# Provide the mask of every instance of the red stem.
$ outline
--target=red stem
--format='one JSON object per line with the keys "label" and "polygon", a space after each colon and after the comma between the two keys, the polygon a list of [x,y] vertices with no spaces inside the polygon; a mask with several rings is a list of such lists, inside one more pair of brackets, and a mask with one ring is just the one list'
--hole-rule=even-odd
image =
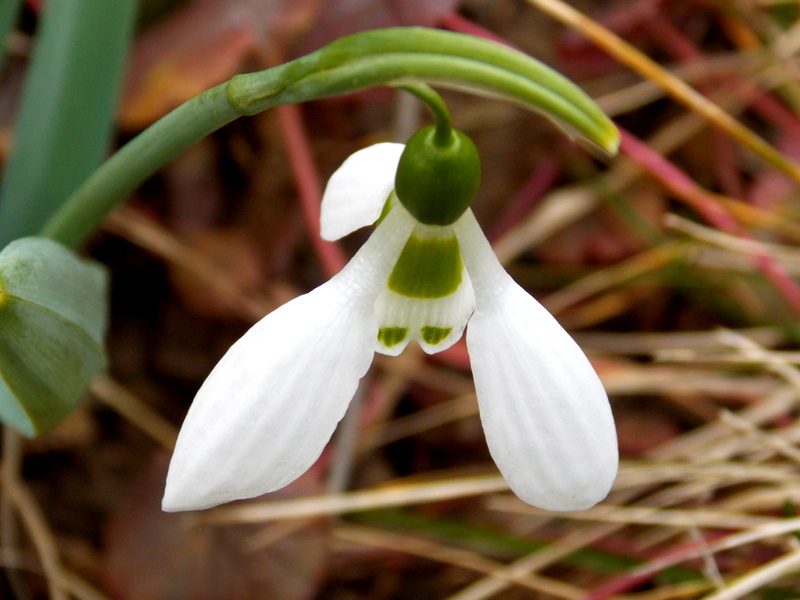
{"label": "red stem", "polygon": [[346,256],[337,244],[323,240],[320,236],[320,205],[323,192],[300,107],[296,105],[284,105],[276,108],[280,127],[286,147],[307,229],[316,253],[327,275],[332,276],[339,272],[347,262]]}
{"label": "red stem", "polygon": [[456,32],[463,33],[490,40],[503,45],[514,47],[509,42],[477,24],[454,12],[452,12],[443,16],[440,21],[441,26]]}
{"label": "red stem", "polygon": [[[699,186],[688,176],[676,166],[652,150],[630,133],[620,128],[621,138],[620,151],[636,162],[667,189],[698,213],[707,222],[718,229],[745,239],[752,238],[740,225],[717,201],[711,194]],[[773,284],[796,314],[800,315],[800,288],[797,284],[774,258],[762,253],[754,253],[752,257],[755,265]]]}
{"label": "red stem", "polygon": [[[645,564],[623,575],[613,579],[586,594],[580,600],[606,600],[615,597],[649,581],[664,570],[688,559],[697,558],[697,550],[700,545],[696,542],[690,542],[671,550]],[[721,538],[725,534],[717,533],[707,534],[705,542],[709,542]]]}
{"label": "red stem", "polygon": [[561,172],[562,162],[561,157],[553,156],[544,160],[536,167],[515,197],[511,200],[503,213],[492,228],[486,235],[492,242],[500,237],[520,221],[537,203],[552,186]]}

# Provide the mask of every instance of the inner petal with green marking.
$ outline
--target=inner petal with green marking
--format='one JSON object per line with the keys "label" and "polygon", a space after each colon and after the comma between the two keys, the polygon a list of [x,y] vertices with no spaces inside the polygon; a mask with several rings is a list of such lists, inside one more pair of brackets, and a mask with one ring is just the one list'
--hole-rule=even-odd
{"label": "inner petal with green marking", "polygon": [[[425,237],[415,232],[409,237],[389,278],[387,285],[393,291],[403,296],[414,298],[439,298],[448,296],[455,292],[461,283],[463,266],[459,244],[451,228],[444,226],[435,229],[449,230],[450,236],[436,235]],[[429,226],[425,229],[430,229],[436,226]]]}
{"label": "inner petal with green marking", "polygon": [[[453,345],[462,335],[467,322],[474,309],[474,296],[471,282],[464,265],[459,244],[452,226],[425,225],[414,220],[415,224],[376,302],[379,329],[376,342],[376,352],[396,356],[415,339],[428,354],[439,352]],[[414,219],[402,206],[398,205],[391,209],[403,211],[409,219]]]}

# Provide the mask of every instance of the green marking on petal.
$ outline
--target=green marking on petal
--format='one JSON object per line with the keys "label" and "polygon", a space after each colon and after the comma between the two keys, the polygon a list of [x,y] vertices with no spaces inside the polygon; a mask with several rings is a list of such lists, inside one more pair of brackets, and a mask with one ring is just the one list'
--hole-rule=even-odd
{"label": "green marking on petal", "polygon": [[452,330],[452,328],[445,328],[439,327],[427,326],[420,329],[424,341],[429,344],[434,345],[438,344],[448,336]]}
{"label": "green marking on petal", "polygon": [[393,198],[395,194],[393,190],[387,198],[383,206],[380,214],[375,224],[376,226],[381,224],[384,219],[389,213],[391,209],[394,205]]}
{"label": "green marking on petal", "polygon": [[386,327],[379,329],[377,339],[385,346],[389,348],[394,346],[404,341],[408,333],[408,328],[400,327]]}
{"label": "green marking on petal", "polygon": [[463,266],[459,244],[456,236],[445,238],[424,238],[412,233],[406,243],[388,280],[388,287],[393,291],[404,296],[418,298],[439,298],[447,296],[456,291],[461,283]]}

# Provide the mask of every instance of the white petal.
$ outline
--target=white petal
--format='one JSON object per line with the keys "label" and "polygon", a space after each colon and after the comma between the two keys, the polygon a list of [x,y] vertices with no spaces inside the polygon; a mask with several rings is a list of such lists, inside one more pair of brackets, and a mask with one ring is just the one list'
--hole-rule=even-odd
{"label": "white petal", "polygon": [[472,214],[468,212],[456,226],[467,268],[472,278],[476,299],[476,311],[468,325],[467,340],[482,420],[491,454],[513,491],[526,502],[545,509],[559,511],[584,510],[605,498],[613,483],[618,467],[618,454],[615,428],[607,397],[600,381],[588,360],[574,341],[545,309],[513,281],[501,266]]}
{"label": "white petal", "polygon": [[359,380],[367,371],[373,356],[370,343],[377,329],[370,310],[351,310],[344,295],[334,282],[330,282],[279,308],[250,329],[226,354],[201,387],[183,424],[169,470],[163,505],[165,511],[202,509],[233,500],[253,497],[281,488],[298,477],[315,462],[335,429],[355,391]]}
{"label": "white petal", "polygon": [[162,508],[167,511],[203,509],[232,500],[254,497],[281,488],[297,478],[316,461],[333,432],[373,358],[373,346],[378,328],[373,303],[408,233],[390,214],[379,228],[340,274],[319,288],[284,305],[261,320],[229,350],[201,387],[183,424],[169,470]]}
{"label": "white petal", "polygon": [[394,188],[395,172],[405,145],[394,143],[379,143],[352,154],[331,177],[324,193],[321,208],[321,238],[331,241],[338,239],[362,227],[372,224],[377,220],[386,201]]}

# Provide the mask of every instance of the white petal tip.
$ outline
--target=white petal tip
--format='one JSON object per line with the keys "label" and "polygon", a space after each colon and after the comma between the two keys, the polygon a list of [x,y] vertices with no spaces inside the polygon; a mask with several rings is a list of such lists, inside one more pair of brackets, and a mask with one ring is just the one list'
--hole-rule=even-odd
{"label": "white petal tip", "polygon": [[405,145],[393,143],[379,143],[352,154],[331,177],[322,198],[320,229],[322,238],[329,241],[334,241],[362,227],[373,224],[378,218],[385,203],[394,187],[394,176]]}
{"label": "white petal tip", "polygon": [[226,353],[199,390],[181,429],[170,464],[162,507],[167,512],[199,510],[236,500],[252,498],[282,488],[300,476],[316,461],[345,411],[374,355],[369,343],[375,334],[376,324],[372,309],[350,294],[359,270],[346,269],[328,283],[282,306],[255,325]]}
{"label": "white petal tip", "polygon": [[162,511],[171,513],[176,512],[199,510],[198,508],[173,497],[169,497],[165,495],[161,505]]}
{"label": "white petal tip", "polygon": [[552,486],[543,485],[542,481],[533,481],[509,483],[512,490],[520,499],[527,503],[542,509],[557,512],[572,512],[586,510],[601,502],[608,496],[616,476],[616,457],[613,457],[614,468],[608,472],[596,471],[590,468],[583,473],[583,478],[574,478],[570,481],[555,481]]}
{"label": "white petal tip", "polygon": [[[222,497],[216,493],[211,493],[207,490],[202,489],[202,479],[198,477],[190,478],[184,477],[184,482],[177,482],[175,478],[168,474],[166,486],[161,507],[164,512],[175,512],[198,511],[213,507],[238,498],[234,497]],[[194,484],[188,485],[186,484],[194,479]]]}

